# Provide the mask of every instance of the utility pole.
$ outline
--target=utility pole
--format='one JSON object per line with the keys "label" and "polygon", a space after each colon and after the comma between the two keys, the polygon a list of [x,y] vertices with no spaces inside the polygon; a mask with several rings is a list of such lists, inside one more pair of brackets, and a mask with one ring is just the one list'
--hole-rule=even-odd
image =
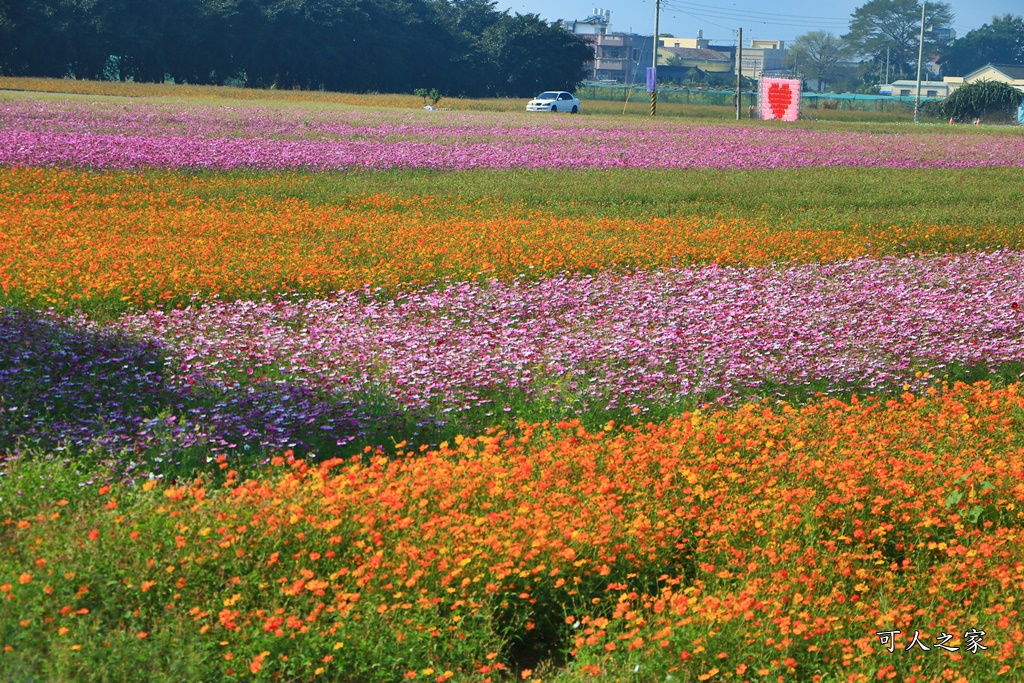
{"label": "utility pole", "polygon": [[651,94],[651,103],[650,114],[652,117],[656,116],[657,100],[657,74],[656,74],[658,59],[659,35],[660,3],[661,0],[655,0],[655,15],[654,24],[653,47],[652,66],[654,70],[654,76]]}
{"label": "utility pole", "polygon": [[917,75],[916,94],[914,114],[914,123],[920,123],[921,76],[923,53],[923,41],[925,25],[925,16],[926,0],[922,4],[921,26],[920,30],[919,49],[917,68]]}
{"label": "utility pole", "polygon": [[741,120],[741,100],[742,91],[741,87],[742,81],[742,28],[740,26],[738,36],[737,63],[736,105],[736,119],[737,121]]}

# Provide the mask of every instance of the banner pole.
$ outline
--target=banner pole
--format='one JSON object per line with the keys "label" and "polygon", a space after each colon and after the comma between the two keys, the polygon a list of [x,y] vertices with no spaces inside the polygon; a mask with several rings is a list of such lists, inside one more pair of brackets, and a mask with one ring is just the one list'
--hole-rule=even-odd
{"label": "banner pole", "polygon": [[651,90],[651,105],[650,114],[652,117],[656,116],[657,102],[657,78],[656,73],[658,62],[659,34],[660,0],[655,0],[655,14],[653,42],[652,67],[653,77],[653,82]]}

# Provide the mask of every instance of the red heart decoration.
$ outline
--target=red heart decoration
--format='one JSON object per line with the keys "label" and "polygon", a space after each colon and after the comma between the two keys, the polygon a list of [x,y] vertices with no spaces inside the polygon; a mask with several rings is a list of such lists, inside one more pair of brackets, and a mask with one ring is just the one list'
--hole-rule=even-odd
{"label": "red heart decoration", "polygon": [[772,84],[769,89],[768,94],[769,105],[775,118],[781,120],[792,103],[792,92],[788,84]]}

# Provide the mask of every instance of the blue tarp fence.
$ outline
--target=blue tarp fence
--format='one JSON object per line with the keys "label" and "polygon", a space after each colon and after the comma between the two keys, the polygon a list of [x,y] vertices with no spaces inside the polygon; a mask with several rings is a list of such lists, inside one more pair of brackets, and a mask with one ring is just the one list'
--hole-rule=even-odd
{"label": "blue tarp fence", "polygon": [[[906,108],[914,109],[915,97],[868,94],[838,93],[812,93],[804,92],[801,97],[802,107],[817,108],[872,109]],[[691,104],[734,105],[735,89],[730,89],[658,85],[659,101]],[[635,96],[637,92],[643,92],[645,84],[612,84],[593,81],[583,82],[577,91],[587,98],[622,101]],[[756,104],[757,92],[753,90],[743,90],[743,105]],[[932,97],[922,97],[920,102],[925,102],[943,99]]]}

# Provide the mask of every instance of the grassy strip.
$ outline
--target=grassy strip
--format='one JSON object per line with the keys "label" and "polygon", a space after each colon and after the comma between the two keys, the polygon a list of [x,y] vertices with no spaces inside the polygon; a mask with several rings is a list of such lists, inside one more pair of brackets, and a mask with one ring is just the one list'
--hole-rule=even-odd
{"label": "grassy strip", "polygon": [[[0,519],[5,551],[0,556],[0,677],[9,680],[150,680],[487,680],[538,678],[557,681],[618,680],[635,672],[644,681],[764,678],[868,681],[882,671],[912,682],[962,676],[970,680],[1021,680],[1013,668],[1024,639],[1016,603],[1023,597],[1020,476],[1024,473],[1024,402],[1015,386],[997,390],[982,384],[883,400],[814,402],[799,410],[748,406],[734,412],[691,412],[667,423],[587,430],[574,421],[526,426],[455,441],[413,458],[404,452],[313,466],[281,458],[258,478],[216,486],[205,480],[111,488],[82,472],[38,462],[16,461],[0,481]],[[901,652],[916,630],[928,647],[948,632],[961,652]],[[875,632],[901,630],[892,656]],[[970,630],[985,631],[978,654],[967,652]]]}
{"label": "grassy strip", "polygon": [[570,173],[560,170],[400,171],[364,172],[177,172],[154,170],[139,172],[93,172],[69,170],[0,168],[0,196],[19,201],[31,200],[33,206],[67,208],[77,202],[107,202],[107,208],[149,206],[181,210],[194,201],[257,199],[275,202],[293,198],[317,206],[346,207],[361,198],[378,194],[408,200],[427,196],[439,200],[438,213],[452,210],[451,200],[468,203],[493,200],[531,210],[545,210],[571,216],[595,216],[613,218],[729,217],[770,220],[785,226],[837,228],[843,226],[942,224],[1019,226],[1022,221],[1018,207],[1024,200],[1024,183],[1017,168],[929,169],[853,168],[738,170],[577,170]]}
{"label": "grassy strip", "polygon": [[178,173],[163,171],[95,173],[49,169],[0,169],[0,195],[38,208],[51,207],[69,208],[76,203],[105,203],[105,208],[150,206],[181,210],[195,202],[245,199],[278,202],[293,198],[317,206],[346,207],[369,195],[389,196],[408,201],[424,196],[437,200],[436,214],[449,215],[462,203],[498,201],[524,211],[542,210],[574,217],[641,218],[669,218],[682,216],[763,219],[784,227],[865,229],[873,225],[905,226],[954,222],[963,226],[996,225],[1008,228],[1022,224],[1017,205],[1024,200],[1024,184],[1017,168],[941,169],[840,168],[824,169],[747,171],[693,170],[584,170],[568,173],[553,170],[463,171],[459,172],[395,171],[364,173],[306,173],[212,172]]}
{"label": "grassy strip", "polygon": [[[243,102],[264,105],[284,104],[321,107],[354,106],[378,109],[419,109],[425,104],[422,98],[405,93],[365,94],[291,90],[260,90],[236,87],[94,81],[40,78],[0,77],[0,90],[10,91],[15,97],[21,93],[51,93],[64,96],[123,97],[198,102],[219,101],[229,103]],[[889,105],[889,112],[882,109],[828,109],[811,106],[804,108],[801,126],[876,124],[880,123],[901,125],[913,121],[913,113],[904,106]],[[584,97],[581,115],[619,116],[633,118],[650,117],[649,95],[640,88],[631,92],[625,101],[609,99],[588,99]],[[671,102],[664,98],[658,103],[658,117],[681,118],[711,122],[736,122],[735,107]],[[445,98],[438,105],[441,109],[484,112],[524,112],[526,98],[491,98],[487,99]],[[761,122],[744,121],[745,125],[761,125]],[[746,118],[746,105],[742,114]]]}

